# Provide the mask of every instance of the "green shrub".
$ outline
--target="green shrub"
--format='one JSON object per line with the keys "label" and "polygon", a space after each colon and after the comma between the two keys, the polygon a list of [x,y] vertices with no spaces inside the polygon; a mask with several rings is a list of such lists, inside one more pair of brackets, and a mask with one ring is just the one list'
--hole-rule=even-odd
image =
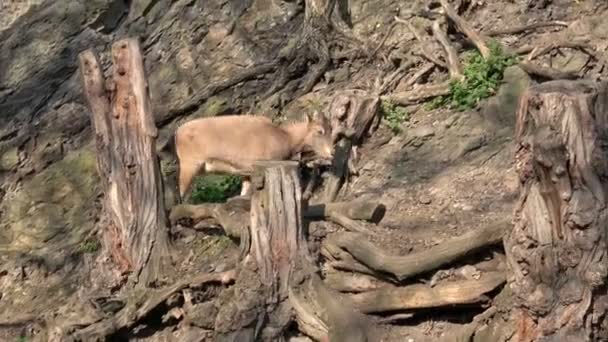
{"label": "green shrub", "polygon": [[94,253],[98,251],[100,249],[101,245],[99,241],[95,239],[91,240],[84,241],[82,245],[80,245],[79,250],[82,253]]}
{"label": "green shrub", "polygon": [[429,102],[427,108],[431,109],[447,105],[456,110],[461,111],[473,108],[481,100],[495,94],[499,86],[506,68],[517,63],[517,57],[505,53],[499,43],[495,41],[491,41],[488,45],[490,49],[491,53],[487,60],[482,57],[477,51],[468,54],[465,59],[465,63],[463,72],[464,78],[460,81],[453,81],[450,85],[450,93],[445,96],[438,97]]}
{"label": "green shrub", "polygon": [[401,124],[405,121],[409,120],[409,114],[401,107],[397,106],[391,102],[387,101],[381,101],[381,107],[382,115],[384,120],[393,133],[398,134],[401,130]]}
{"label": "green shrub", "polygon": [[214,203],[223,202],[228,198],[233,196],[239,194],[241,187],[241,177],[234,175],[205,175],[195,179],[192,192],[191,202],[195,204],[204,203]]}

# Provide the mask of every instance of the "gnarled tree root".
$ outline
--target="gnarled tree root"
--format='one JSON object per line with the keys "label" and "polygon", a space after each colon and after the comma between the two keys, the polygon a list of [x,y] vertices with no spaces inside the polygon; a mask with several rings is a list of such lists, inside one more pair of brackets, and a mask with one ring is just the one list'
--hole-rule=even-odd
{"label": "gnarled tree root", "polygon": [[144,293],[143,298],[139,298],[135,293],[133,298],[126,297],[128,302],[123,308],[114,315],[75,332],[71,337],[82,341],[92,341],[100,338],[102,339],[124,328],[131,328],[148,315],[153,310],[166,301],[175,294],[187,288],[197,288],[209,283],[214,283],[229,284],[235,279],[235,270],[229,270],[231,271],[198,275],[181,281],[166,288],[157,290],[151,289]]}
{"label": "gnarled tree root", "polygon": [[[248,228],[249,220],[250,200],[245,198],[236,198],[225,203],[211,203],[194,205],[184,204],[177,205],[173,207],[169,216],[171,222],[174,223],[181,219],[188,218],[197,221],[204,219],[211,218],[215,219],[222,227],[228,236],[235,238],[240,238],[242,230]],[[335,221],[339,218],[337,224],[347,223],[351,223],[347,229],[355,225],[355,231],[359,226],[354,220],[364,220],[378,223],[384,216],[386,209],[383,204],[366,201],[356,200],[343,202],[321,203],[310,205],[304,210],[304,217],[311,220],[326,219]],[[339,220],[346,218],[343,222]]]}
{"label": "gnarled tree root", "polygon": [[350,233],[340,233],[328,238],[323,243],[325,250],[330,251],[340,249],[349,253],[359,262],[376,272],[391,274],[399,281],[430,270],[451,262],[481,247],[501,242],[506,229],[505,225],[496,225],[472,231],[439,244],[426,250],[404,256],[389,255],[363,238],[360,234]]}
{"label": "gnarled tree root", "polygon": [[506,281],[506,275],[502,272],[491,272],[483,274],[479,280],[465,280],[445,283],[433,287],[419,284],[402,287],[385,288],[353,295],[350,298],[353,302],[356,309],[364,313],[372,313],[401,310],[431,308],[459,304],[468,304],[477,302],[484,299],[483,295],[494,290]]}

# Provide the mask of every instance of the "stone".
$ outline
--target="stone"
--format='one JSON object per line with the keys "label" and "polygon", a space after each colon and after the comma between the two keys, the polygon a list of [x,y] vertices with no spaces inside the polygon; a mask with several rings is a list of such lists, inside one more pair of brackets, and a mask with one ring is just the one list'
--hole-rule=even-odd
{"label": "stone", "polygon": [[422,204],[427,205],[431,203],[432,201],[430,197],[426,195],[421,195],[418,199],[418,201]]}
{"label": "stone", "polygon": [[94,203],[98,193],[97,185],[99,184],[96,167],[96,159],[92,150],[83,150],[71,153],[62,160],[53,164],[26,181],[21,188],[13,192],[7,192],[6,200],[2,202],[0,209],[4,214],[0,230],[10,230],[12,238],[5,242],[12,248],[23,250],[42,248],[51,240],[55,238],[60,238],[64,244],[75,243],[81,240],[94,227],[96,211]]}
{"label": "stone", "polygon": [[0,157],[0,171],[8,171],[12,170],[18,166],[19,162],[18,150],[17,147],[13,147],[5,151],[4,151]]}
{"label": "stone", "polygon": [[482,116],[496,126],[501,127],[508,126],[513,127],[515,123],[515,115],[519,102],[519,100],[524,91],[532,84],[532,80],[527,73],[517,66],[510,66],[505,70],[502,84],[496,96],[489,99],[482,108]]}
{"label": "stone", "polygon": [[415,138],[427,138],[435,135],[435,132],[433,128],[429,126],[421,126],[411,130],[407,134]]}

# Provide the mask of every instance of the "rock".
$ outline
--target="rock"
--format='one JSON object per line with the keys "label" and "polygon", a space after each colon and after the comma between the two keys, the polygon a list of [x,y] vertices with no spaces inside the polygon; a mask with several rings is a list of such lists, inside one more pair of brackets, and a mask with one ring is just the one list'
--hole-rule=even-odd
{"label": "rock", "polygon": [[43,171],[36,174],[24,184],[21,189],[6,194],[6,200],[2,202],[0,209],[4,214],[0,230],[10,232],[7,244],[11,247],[19,250],[27,250],[35,248],[41,248],[55,238],[60,238],[63,244],[75,243],[81,240],[94,226],[94,217],[96,213],[95,202],[98,192],[97,187],[98,181],[95,156],[91,150],[82,150],[77,152],[72,152],[62,160],[53,164]]}
{"label": "rock", "polygon": [[435,135],[435,132],[433,128],[429,126],[421,126],[416,128],[409,131],[408,134],[409,135],[415,138],[426,138],[431,137]]}
{"label": "rock", "polygon": [[418,199],[418,201],[422,204],[427,205],[431,203],[432,201],[430,197],[426,195],[421,195]]}
{"label": "rock", "polygon": [[527,73],[517,66],[509,66],[504,73],[503,83],[500,87],[496,96],[489,99],[482,108],[482,116],[496,126],[501,127],[508,126],[513,127],[515,123],[515,115],[518,105],[520,97],[527,88],[532,83],[531,79]]}
{"label": "rock", "polygon": [[453,115],[452,115],[445,120],[444,120],[442,124],[445,129],[449,128],[457,121],[458,117],[459,116]]}
{"label": "rock", "polygon": [[569,72],[578,73],[586,66],[591,57],[584,53],[578,51],[574,51],[574,52],[562,54],[558,54],[551,58],[552,67],[557,69],[563,72]]}
{"label": "rock", "polygon": [[15,147],[13,147],[8,150],[2,153],[0,157],[0,171],[9,171],[16,168],[19,163],[18,149]]}
{"label": "rock", "polygon": [[604,15],[599,15],[595,16],[583,16],[582,18],[575,21],[567,28],[571,36],[579,38],[586,36],[592,36],[594,40],[604,40],[608,39],[608,21],[606,21]]}
{"label": "rock", "polygon": [[453,158],[454,159],[460,158],[469,153],[480,148],[486,144],[486,137],[483,135],[478,135],[466,139],[460,146],[460,147],[456,152]]}
{"label": "rock", "polygon": [[475,267],[471,265],[467,265],[462,267],[459,271],[459,272],[465,279],[470,280],[479,280],[481,276],[481,272]]}

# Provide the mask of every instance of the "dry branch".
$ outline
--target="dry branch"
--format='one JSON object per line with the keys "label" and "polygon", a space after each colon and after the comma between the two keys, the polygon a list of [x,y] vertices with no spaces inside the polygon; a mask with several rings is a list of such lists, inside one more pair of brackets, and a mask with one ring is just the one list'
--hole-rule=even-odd
{"label": "dry branch", "polygon": [[542,55],[550,52],[555,49],[564,48],[577,49],[582,51],[590,55],[596,59],[601,61],[602,59],[597,56],[594,48],[589,44],[585,41],[558,41],[556,42],[551,42],[545,45],[534,48],[527,57],[526,60],[530,61]]}
{"label": "dry branch", "polygon": [[[167,288],[158,290],[151,289],[147,291],[142,299],[138,300],[130,299],[125,307],[111,317],[96,323],[76,332],[73,337],[79,338],[83,341],[90,341],[104,338],[124,328],[132,328],[153,310],[166,301],[175,294],[186,288],[198,288],[208,283],[218,282],[225,285],[231,283],[235,278],[235,270],[229,270],[231,271],[198,275],[185,280],[180,281],[173,285]],[[131,295],[137,296],[135,293]]]}
{"label": "dry branch", "polygon": [[447,57],[449,74],[451,79],[456,80],[462,80],[463,76],[462,69],[456,49],[451,45],[446,34],[442,29],[439,21],[435,21],[432,26],[433,33],[435,37],[439,42],[442,46]]}
{"label": "dry branch", "polygon": [[349,231],[370,235],[373,233],[371,231],[363,226],[358,222],[342,214],[333,212],[326,218],[330,221],[339,225]]}
{"label": "dry branch", "polygon": [[417,103],[435,97],[449,94],[450,90],[450,81],[446,81],[441,83],[435,84],[428,84],[422,85],[411,90],[392,94],[391,95],[383,96],[382,99],[387,99],[396,104],[403,105],[409,105]]}
{"label": "dry branch", "polygon": [[336,246],[346,251],[361,263],[378,272],[386,272],[392,274],[400,281],[412,276],[434,269],[440,266],[451,262],[481,247],[500,242],[506,228],[500,225],[475,230],[451,239],[423,251],[404,256],[389,255],[357,234],[351,233],[343,233],[337,234],[325,240],[324,244]]}
{"label": "dry branch", "polygon": [[339,214],[353,220],[364,220],[377,223],[382,219],[387,208],[382,204],[370,201],[360,200],[352,200],[354,201],[337,202],[322,204],[312,204],[307,207],[304,216],[309,219],[327,218],[334,214]]}
{"label": "dry branch", "polygon": [[139,286],[145,286],[157,280],[170,259],[168,230],[164,204],[162,181],[156,154],[156,144],[157,130],[152,112],[139,42],[134,37],[115,42],[112,46],[113,77],[107,90],[98,58],[91,48],[79,54],[80,69],[96,137],[97,167],[102,183],[104,194],[104,239],[104,247],[110,254],[123,272],[133,271],[131,280]]}
{"label": "dry branch", "polygon": [[469,23],[457,14],[453,7],[449,4],[447,0],[440,0],[441,4],[446,16],[455,24],[459,31],[466,35],[477,48],[484,59],[489,58],[491,54],[490,50],[487,46],[484,37],[475,30],[472,27]]}
{"label": "dry branch", "polygon": [[505,282],[506,278],[503,272],[484,273],[479,280],[468,280],[449,282],[432,287],[419,284],[402,287],[386,288],[353,295],[350,297],[357,309],[364,313],[372,313],[401,310],[431,308],[452,305],[474,303],[484,299],[484,294],[492,291]]}
{"label": "dry branch", "polygon": [[491,30],[484,32],[484,35],[489,36],[493,36],[514,34],[521,33],[527,31],[534,30],[540,28],[555,26],[562,27],[567,27],[570,25],[566,22],[560,21],[551,21],[545,22],[535,23],[507,28],[503,29]]}
{"label": "dry branch", "polygon": [[376,95],[383,95],[387,91],[392,88],[405,76],[405,72],[415,65],[416,61],[410,59],[400,65],[398,69],[394,71],[391,75],[388,76],[382,85],[380,85],[376,91]]}
{"label": "dry branch", "polygon": [[[171,210],[169,217],[172,224],[174,224],[181,219],[188,218],[197,221],[210,218],[216,220],[229,237],[240,238],[243,229],[247,229],[249,222],[250,200],[243,198],[235,198],[223,203],[208,203],[195,205],[185,204],[176,205]],[[338,220],[342,217],[347,218],[343,222],[348,225],[353,220],[364,220],[377,223],[382,219],[385,213],[386,209],[384,205],[368,201],[358,200],[353,201],[312,204],[307,207],[304,211],[304,217],[310,220],[317,220],[321,219],[330,220]],[[359,226],[355,222],[354,226]]]}
{"label": "dry branch", "polygon": [[417,81],[425,75],[433,70],[435,66],[433,63],[429,63],[427,62],[415,73],[407,80],[404,82],[404,86],[407,87],[413,86]]}
{"label": "dry branch", "polygon": [[395,16],[394,18],[396,22],[400,23],[405,24],[415,37],[421,44],[420,46],[422,50],[421,56],[432,62],[437,65],[445,69],[448,67],[445,63],[435,56],[435,54],[428,47],[428,41],[423,33],[419,30],[411,23],[407,20],[405,20]]}

